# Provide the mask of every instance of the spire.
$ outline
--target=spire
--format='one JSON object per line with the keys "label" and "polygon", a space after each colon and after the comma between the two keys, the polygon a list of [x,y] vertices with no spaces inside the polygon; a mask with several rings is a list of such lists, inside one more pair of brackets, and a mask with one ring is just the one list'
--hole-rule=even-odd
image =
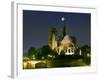
{"label": "spire", "polygon": [[66,34],[67,34],[66,29],[65,21],[65,17],[61,17],[61,20],[63,24],[63,26],[61,30],[61,33],[63,39]]}

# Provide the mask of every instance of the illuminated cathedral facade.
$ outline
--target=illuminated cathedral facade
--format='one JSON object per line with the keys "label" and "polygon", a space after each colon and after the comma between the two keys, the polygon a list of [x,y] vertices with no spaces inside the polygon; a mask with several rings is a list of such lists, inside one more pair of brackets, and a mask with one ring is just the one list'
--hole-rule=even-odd
{"label": "illuminated cathedral facade", "polygon": [[61,34],[59,35],[55,33],[57,32],[53,32],[57,30],[53,30],[51,31],[52,35],[51,33],[51,39],[49,39],[49,45],[51,48],[51,49],[56,51],[58,55],[63,55],[61,54],[68,55],[74,55],[75,54],[76,46],[76,41],[75,37],[69,35],[68,32],[66,32],[65,20],[63,16],[62,19],[62,21],[64,25],[63,26],[61,32]]}

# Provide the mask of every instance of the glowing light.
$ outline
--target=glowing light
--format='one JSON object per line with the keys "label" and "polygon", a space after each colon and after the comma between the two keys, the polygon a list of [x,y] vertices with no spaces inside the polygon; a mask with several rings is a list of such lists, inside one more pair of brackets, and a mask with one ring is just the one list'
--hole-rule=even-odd
{"label": "glowing light", "polygon": [[43,56],[41,59],[45,59]]}
{"label": "glowing light", "polygon": [[34,61],[36,59],[35,55],[33,55],[32,58]]}
{"label": "glowing light", "polygon": [[79,54],[81,57],[82,53],[81,48]]}
{"label": "glowing light", "polygon": [[63,17],[60,19],[63,21],[66,19]]}

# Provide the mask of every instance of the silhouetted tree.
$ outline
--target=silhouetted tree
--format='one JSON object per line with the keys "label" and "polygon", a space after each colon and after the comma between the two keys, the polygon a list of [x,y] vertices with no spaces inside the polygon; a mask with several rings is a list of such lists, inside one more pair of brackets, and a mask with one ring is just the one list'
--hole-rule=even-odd
{"label": "silhouetted tree", "polygon": [[81,47],[82,52],[84,57],[88,56],[86,55],[88,54],[86,53],[91,54],[91,50],[89,46],[87,45],[85,45]]}
{"label": "silhouetted tree", "polygon": [[53,50],[47,45],[46,45],[41,48],[42,52],[43,55],[47,55],[51,53],[50,52]]}
{"label": "silhouetted tree", "polygon": [[33,54],[34,56],[36,53],[36,49],[34,47],[30,47],[32,48],[29,48],[28,52],[28,56],[31,60]]}

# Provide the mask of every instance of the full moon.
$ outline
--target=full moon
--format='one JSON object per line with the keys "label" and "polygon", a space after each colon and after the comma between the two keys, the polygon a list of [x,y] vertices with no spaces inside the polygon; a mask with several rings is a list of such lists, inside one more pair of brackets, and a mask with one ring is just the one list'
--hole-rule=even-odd
{"label": "full moon", "polygon": [[60,19],[63,21],[66,19],[63,17]]}

